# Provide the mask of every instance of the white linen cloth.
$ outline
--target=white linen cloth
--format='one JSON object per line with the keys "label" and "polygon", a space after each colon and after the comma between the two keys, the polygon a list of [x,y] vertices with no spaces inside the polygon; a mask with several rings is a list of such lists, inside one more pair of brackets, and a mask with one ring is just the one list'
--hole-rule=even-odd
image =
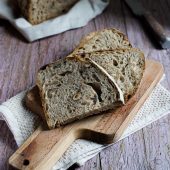
{"label": "white linen cloth", "polygon": [[26,19],[22,18],[15,18],[12,9],[9,5],[8,2],[10,0],[0,0],[0,18],[6,19],[30,42],[43,38],[53,35],[61,33],[68,30],[77,28],[85,26],[90,20],[94,18],[98,15],[102,13],[103,11],[107,6],[109,2],[109,0],[81,0],[79,1],[65,14],[50,20],[44,22],[37,25],[31,25]]}
{"label": "white linen cloth", "polygon": [[[1,119],[5,120],[10,129],[13,134],[17,144],[19,146],[33,133],[38,125],[39,119],[36,115],[28,111],[23,105],[23,101],[26,91],[17,95],[5,102],[0,105],[0,115]],[[120,139],[122,139],[142,128],[164,116],[170,113],[170,93],[162,85],[158,84],[156,88],[155,88],[150,96],[146,101],[142,107],[138,112],[128,127],[124,132]],[[64,170],[66,169],[75,163],[82,165],[88,160],[94,156],[107,146],[105,146],[81,139],[74,142],[55,165],[53,168],[55,170]]]}

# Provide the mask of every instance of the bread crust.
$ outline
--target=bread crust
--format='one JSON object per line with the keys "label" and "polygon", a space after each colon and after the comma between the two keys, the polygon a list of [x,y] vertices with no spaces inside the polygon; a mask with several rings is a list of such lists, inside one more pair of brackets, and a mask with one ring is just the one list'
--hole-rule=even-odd
{"label": "bread crust", "polygon": [[[59,122],[58,124],[55,125],[57,126],[52,125],[50,121],[49,116],[48,117],[49,113],[47,111],[45,101],[44,95],[44,91],[43,90],[40,82],[38,78],[38,76],[39,72],[38,71],[36,78],[36,84],[39,90],[38,89],[40,97],[43,110],[44,115],[46,120],[47,126],[48,124],[49,129],[55,129],[53,128],[58,127],[60,126]],[[46,67],[48,67],[52,65],[54,63],[56,62],[54,62],[49,64],[48,64],[42,67],[41,67],[39,71],[42,70],[46,69]],[[59,61],[63,59],[59,59],[58,61]]]}
{"label": "bread crust", "polygon": [[[73,52],[73,54],[80,54],[78,50],[81,48],[91,40],[96,36],[100,34],[101,32],[112,31],[121,35],[122,37],[123,35],[123,40],[127,41],[127,44],[129,44],[128,48],[132,48],[132,46],[129,41],[126,35],[120,31],[114,28],[106,28],[108,29],[104,29],[94,32],[92,32],[87,35],[81,39],[79,44],[75,49]],[[100,51],[99,49],[98,51]],[[96,50],[95,52],[97,52]]]}
{"label": "bread crust", "polygon": [[[61,9],[57,11],[57,8],[55,12],[52,12],[50,14],[50,10],[45,13],[41,14],[37,14],[40,15],[44,15],[44,14],[46,15],[41,18],[42,19],[38,18],[41,16],[37,16],[37,17],[36,21],[34,17],[35,13],[34,15],[36,9],[33,8],[34,2],[35,4],[34,0],[17,0],[18,3],[21,11],[21,14],[33,25],[39,24],[49,19],[51,19],[61,15],[69,11],[70,8],[77,2],[79,1],[77,0],[67,0],[67,3],[63,2],[60,1],[62,0],[49,1],[51,0],[43,0],[46,2],[51,3],[51,6],[55,5],[53,3],[59,4],[63,3],[64,5],[61,7],[63,8],[61,11]],[[54,9],[52,10],[54,11]],[[43,6],[42,7],[43,9]]]}

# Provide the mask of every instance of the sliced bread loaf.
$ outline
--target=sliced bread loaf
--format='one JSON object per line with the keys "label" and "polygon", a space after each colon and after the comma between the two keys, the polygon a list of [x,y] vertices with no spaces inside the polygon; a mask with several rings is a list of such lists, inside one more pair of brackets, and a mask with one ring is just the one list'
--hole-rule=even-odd
{"label": "sliced bread loaf", "polygon": [[89,53],[98,51],[113,50],[119,48],[130,48],[132,47],[126,36],[121,32],[117,30],[112,28],[113,29],[105,29],[101,31],[95,32],[93,32],[88,35],[81,40],[80,43],[74,51],[73,53],[76,54]]}
{"label": "sliced bread loaf", "polygon": [[43,69],[38,72],[37,79],[37,85],[39,89],[43,107],[47,123],[50,129],[69,123],[75,120],[79,119],[111,109],[112,109],[123,103],[120,100],[120,95],[117,88],[99,68],[95,66],[91,63],[86,61],[82,62],[74,58],[68,59],[63,59],[56,62],[47,66]]}
{"label": "sliced bread loaf", "polygon": [[78,0],[62,0],[64,1],[58,0],[17,0],[22,14],[30,23],[34,24],[38,24],[44,21],[58,16],[68,11]]}
{"label": "sliced bread loaf", "polygon": [[54,128],[57,126],[63,125],[71,122],[75,120],[79,119],[111,109],[115,108],[118,106],[122,105],[121,94],[122,92],[125,103],[136,91],[142,78],[145,66],[145,60],[143,54],[139,50],[135,49],[116,49],[118,50],[111,51],[95,52],[88,54],[79,55],[58,61],[55,63],[49,65],[44,69],[40,70],[37,77],[37,85],[39,88],[44,111],[49,128]]}

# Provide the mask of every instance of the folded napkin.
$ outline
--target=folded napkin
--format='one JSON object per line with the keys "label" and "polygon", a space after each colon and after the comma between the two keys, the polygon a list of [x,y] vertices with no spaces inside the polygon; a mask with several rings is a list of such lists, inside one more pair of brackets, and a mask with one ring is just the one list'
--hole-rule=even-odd
{"label": "folded napkin", "polygon": [[[19,147],[34,131],[39,124],[39,117],[27,110],[23,105],[23,101],[26,91],[24,91],[0,105],[0,115],[1,119],[5,120],[14,136],[14,137]],[[162,85],[158,84],[156,88],[155,88],[150,96],[146,101],[142,107],[138,112],[132,121],[119,140],[120,140],[142,128],[164,116],[170,113],[170,93]],[[53,168],[55,170],[61,169],[62,170],[66,169],[75,163],[82,165],[88,160],[100,152],[105,146],[88,141],[80,139],[74,142],[55,165]]]}
{"label": "folded napkin", "polygon": [[109,2],[109,0],[81,0],[77,2],[69,12],[64,15],[49,20],[37,25],[31,25],[26,19],[22,18],[15,18],[12,8],[8,3],[8,0],[0,0],[0,18],[6,19],[30,42],[46,37],[60,33],[61,33],[68,30],[78,28],[86,25],[90,20],[94,18],[98,15],[102,13],[102,12],[107,6]]}

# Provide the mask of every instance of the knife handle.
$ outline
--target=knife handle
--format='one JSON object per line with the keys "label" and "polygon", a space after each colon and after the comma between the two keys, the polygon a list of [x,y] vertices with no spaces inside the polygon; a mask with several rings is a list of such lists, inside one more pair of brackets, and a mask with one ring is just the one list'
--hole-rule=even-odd
{"label": "knife handle", "polygon": [[150,27],[154,33],[155,34],[155,38],[159,41],[160,45],[164,48],[170,48],[170,36],[167,35],[164,29],[160,23],[154,18],[150,12],[146,12],[143,16],[145,20]]}

